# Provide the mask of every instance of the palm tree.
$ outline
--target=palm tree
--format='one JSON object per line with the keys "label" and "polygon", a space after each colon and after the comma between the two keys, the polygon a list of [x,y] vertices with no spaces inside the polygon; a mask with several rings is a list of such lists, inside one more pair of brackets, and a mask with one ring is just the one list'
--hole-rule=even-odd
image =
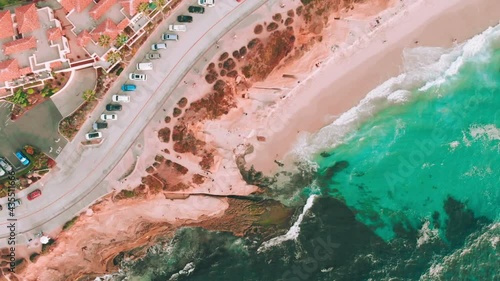
{"label": "palm tree", "polygon": [[166,3],[166,0],[154,0],[154,2],[158,8],[159,8],[163,7]]}
{"label": "palm tree", "polygon": [[147,11],[149,8],[149,3],[147,2],[143,2],[139,4],[138,9],[137,7],[138,12],[143,12],[143,13]]}
{"label": "palm tree", "polygon": [[108,47],[110,44],[111,39],[110,36],[103,34],[99,37],[98,43],[99,45],[104,47]]}
{"label": "palm tree", "polygon": [[123,45],[127,42],[128,38],[129,37],[125,34],[121,33],[121,35],[120,33],[116,39],[115,43],[117,47],[119,47]]}
{"label": "palm tree", "polygon": [[93,90],[88,89],[83,92],[83,98],[86,102],[90,102],[95,100],[97,99],[96,96],[96,92]]}
{"label": "palm tree", "polygon": [[107,54],[106,58],[107,62],[111,63],[112,65],[121,60],[121,54],[118,52],[111,52]]}

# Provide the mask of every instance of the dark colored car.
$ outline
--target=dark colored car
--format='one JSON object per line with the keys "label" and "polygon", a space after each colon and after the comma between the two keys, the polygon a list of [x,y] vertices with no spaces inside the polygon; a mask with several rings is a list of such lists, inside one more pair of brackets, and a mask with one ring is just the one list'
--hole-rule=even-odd
{"label": "dark colored car", "polygon": [[92,127],[93,127],[94,130],[104,129],[108,128],[108,124],[104,122],[94,122]]}
{"label": "dark colored car", "polygon": [[191,16],[181,15],[177,17],[178,22],[188,22],[188,23],[193,21],[193,18]]}
{"label": "dark colored car", "polygon": [[193,13],[203,14],[205,10],[205,8],[204,7],[196,6],[189,6],[188,8],[188,12]]}
{"label": "dark colored car", "polygon": [[42,190],[37,189],[32,192],[28,194],[28,197],[27,195],[28,200],[32,200],[38,197],[42,194],[41,191]]}
{"label": "dark colored car", "polygon": [[118,104],[107,104],[106,106],[106,110],[109,111],[121,111],[122,109],[122,105]]}

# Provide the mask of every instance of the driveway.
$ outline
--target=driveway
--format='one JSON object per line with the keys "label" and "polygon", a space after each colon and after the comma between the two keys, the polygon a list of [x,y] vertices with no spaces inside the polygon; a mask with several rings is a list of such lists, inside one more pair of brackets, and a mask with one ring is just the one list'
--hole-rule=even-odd
{"label": "driveway", "polygon": [[62,117],[55,105],[51,100],[47,100],[21,116],[22,117],[12,122],[9,117],[10,113],[10,107],[6,106],[6,102],[0,103],[0,140],[0,155],[5,157],[15,166],[21,166],[21,164],[14,155],[15,151],[22,149],[24,145],[29,144],[38,148],[52,158],[55,159],[67,143],[65,139],[58,134],[58,124]]}
{"label": "driveway", "polygon": [[[240,3],[233,1],[219,1],[216,7],[207,9],[204,15],[193,15],[195,22],[188,24],[188,32],[183,33],[180,41],[171,43],[164,53],[163,59],[154,62],[155,71],[148,71],[148,82],[136,82],[138,89],[131,94],[132,101],[123,106],[123,111],[119,112],[117,121],[110,121],[109,128],[103,131],[104,142],[98,147],[83,147],[79,144],[84,138],[84,134],[91,128],[91,124],[104,109],[112,94],[120,91],[120,84],[128,82],[126,75],[134,71],[136,63],[142,61],[153,42],[158,42],[161,33],[166,31],[169,24],[173,23],[177,15],[184,13],[190,3],[183,3],[170,18],[172,20],[165,20],[138,51],[136,56],[110,90],[102,103],[97,108],[78,134],[73,142],[68,144],[58,158],[58,168],[32,186],[18,193],[18,197],[22,199],[22,205],[15,210],[17,236],[18,244],[24,244],[38,231],[50,231],[59,227],[99,198],[109,192],[107,183],[104,179],[132,145],[140,133],[153,117],[163,106],[177,85],[196,62],[210,47],[215,48],[214,43],[236,25],[259,7],[265,4],[268,0],[254,0]],[[8,237],[7,218],[5,212],[0,214],[0,247],[6,246],[7,239],[1,239]],[[43,195],[33,201],[24,200],[26,194],[37,188],[43,189]],[[5,198],[0,203],[5,204]]]}
{"label": "driveway", "polygon": [[70,80],[63,89],[51,97],[51,99],[63,117],[65,117],[69,115],[79,107],[83,102],[82,94],[85,90],[90,89],[94,89],[96,84],[97,74],[96,70],[93,68],[88,68],[84,69],[78,70],[72,73]]}

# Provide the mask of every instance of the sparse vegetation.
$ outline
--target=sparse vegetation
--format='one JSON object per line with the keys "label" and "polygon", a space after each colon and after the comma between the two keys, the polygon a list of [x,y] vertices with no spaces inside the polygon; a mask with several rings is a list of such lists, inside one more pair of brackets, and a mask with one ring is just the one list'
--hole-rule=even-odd
{"label": "sparse vegetation", "polygon": [[78,218],[76,215],[75,217],[74,217],[69,221],[66,222],[63,226],[63,230],[67,230],[73,226],[76,222]]}
{"label": "sparse vegetation", "polygon": [[88,102],[94,101],[97,100],[96,96],[96,92],[93,90],[89,89],[84,91],[82,96],[85,101]]}

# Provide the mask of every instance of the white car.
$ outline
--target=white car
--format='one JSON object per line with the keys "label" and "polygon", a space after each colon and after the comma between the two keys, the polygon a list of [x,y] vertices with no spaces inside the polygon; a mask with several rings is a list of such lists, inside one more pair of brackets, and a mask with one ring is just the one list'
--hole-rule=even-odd
{"label": "white car", "polygon": [[108,120],[117,120],[117,114],[102,114],[101,116],[101,120],[105,121]]}
{"label": "white car", "polygon": [[153,68],[153,63],[149,62],[141,62],[136,65],[136,69],[139,70],[152,70]]}
{"label": "white car", "polygon": [[113,95],[112,97],[112,101],[115,102],[123,102],[127,103],[130,102],[130,96],[126,95]]}
{"label": "white car", "polygon": [[100,139],[102,138],[102,133],[100,132],[90,132],[92,133],[87,133],[85,137],[86,137],[87,140]]}
{"label": "white car", "polygon": [[200,6],[213,7],[215,6],[215,0],[198,0],[198,3]]}
{"label": "white car", "polygon": [[156,44],[152,44],[151,49],[152,50],[154,51],[162,49],[167,49],[167,45],[164,43],[154,43]]}
{"label": "white car", "polygon": [[180,32],[180,31],[185,32],[187,29],[186,25],[178,25],[172,24],[174,25],[169,25],[169,31],[173,31]]}
{"label": "white car", "polygon": [[142,74],[130,73],[129,75],[129,79],[135,81],[146,81],[147,79],[147,78],[146,74]]}

